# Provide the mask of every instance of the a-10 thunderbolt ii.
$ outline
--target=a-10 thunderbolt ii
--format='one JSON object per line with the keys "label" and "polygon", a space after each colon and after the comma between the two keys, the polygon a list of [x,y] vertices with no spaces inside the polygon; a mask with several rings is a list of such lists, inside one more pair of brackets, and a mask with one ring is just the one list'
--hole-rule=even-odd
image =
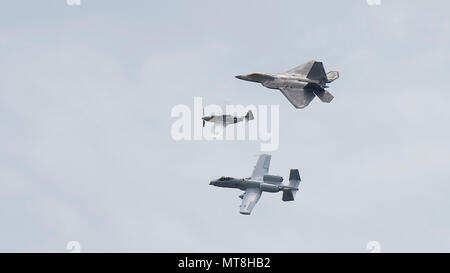
{"label": "a-10 thunderbolt ii", "polygon": [[240,213],[246,215],[250,215],[254,207],[260,198],[263,192],[269,192],[274,193],[279,192],[283,192],[282,199],[284,201],[293,201],[301,180],[298,169],[290,169],[289,184],[288,186],[282,184],[283,180],[282,176],[268,175],[268,173],[271,157],[272,156],[264,154],[259,156],[258,160],[255,166],[251,177],[247,178],[242,178],[222,177],[216,180],[211,181],[210,185],[227,188],[236,188],[245,192],[238,197],[242,199],[242,203],[240,206]]}
{"label": "a-10 thunderbolt ii", "polygon": [[330,103],[334,97],[324,88],[328,88],[327,84],[339,78],[339,73],[336,71],[325,72],[322,62],[314,61],[310,61],[284,73],[267,74],[263,73],[253,73],[246,75],[240,75],[235,77],[242,80],[262,83],[261,84],[264,86],[271,89],[279,89],[290,102],[297,108],[306,108],[316,95],[323,102]]}
{"label": "a-10 thunderbolt ii", "polygon": [[254,118],[253,114],[250,109],[250,111],[248,111],[246,115],[240,117],[227,114],[221,115],[216,115],[204,116],[202,117],[203,123],[203,127],[205,127],[205,123],[207,122],[211,122],[215,125],[214,126],[218,125],[222,125],[225,129],[226,125],[233,124],[240,122],[244,120],[247,121],[253,120]]}

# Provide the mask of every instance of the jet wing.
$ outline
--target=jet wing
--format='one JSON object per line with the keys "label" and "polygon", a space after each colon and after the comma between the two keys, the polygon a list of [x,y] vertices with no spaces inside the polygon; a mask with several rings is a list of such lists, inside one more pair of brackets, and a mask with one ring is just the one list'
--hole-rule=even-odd
{"label": "jet wing", "polygon": [[327,79],[327,77],[322,62],[312,61],[308,62],[288,71],[285,73],[294,74],[299,74],[304,75],[309,79],[322,81],[321,80]]}
{"label": "jet wing", "polygon": [[260,198],[262,193],[262,191],[258,188],[248,188],[245,192],[243,197],[242,199],[242,203],[240,207],[240,212],[241,214],[250,215],[254,207]]}
{"label": "jet wing", "polygon": [[313,91],[314,90],[299,88],[282,87],[280,89],[283,94],[296,108],[300,108],[300,109],[304,108],[309,105],[310,102],[314,99],[315,95]]}
{"label": "jet wing", "polygon": [[272,156],[267,154],[264,154],[260,155],[256,164],[254,168],[253,172],[251,176],[252,179],[256,179],[261,178],[261,181],[264,175],[268,173],[270,164],[271,157]]}

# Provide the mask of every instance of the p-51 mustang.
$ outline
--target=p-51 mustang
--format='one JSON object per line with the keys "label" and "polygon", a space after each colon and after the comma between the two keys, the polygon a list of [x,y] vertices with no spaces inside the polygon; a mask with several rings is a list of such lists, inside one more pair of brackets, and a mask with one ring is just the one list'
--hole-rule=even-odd
{"label": "p-51 mustang", "polygon": [[250,215],[254,207],[260,198],[263,191],[264,192],[269,192],[274,193],[282,191],[283,192],[282,201],[293,201],[301,180],[298,169],[290,169],[289,184],[288,186],[282,184],[283,178],[280,176],[268,175],[269,165],[270,165],[271,155],[264,154],[259,156],[258,160],[255,166],[251,177],[247,178],[242,178],[222,177],[216,180],[211,181],[210,185],[227,188],[236,188],[246,192],[238,197],[242,199],[242,203],[240,207],[240,213],[246,215]]}
{"label": "p-51 mustang", "polygon": [[328,88],[327,84],[339,78],[339,73],[336,71],[325,72],[322,62],[311,61],[283,73],[266,74],[264,73],[253,73],[246,75],[240,75],[235,77],[242,80],[262,83],[261,84],[264,86],[271,89],[279,89],[295,108],[305,108],[317,95],[322,102],[330,103],[334,97],[324,88]]}
{"label": "p-51 mustang", "polygon": [[246,115],[244,116],[235,116],[226,114],[222,115],[216,115],[204,116],[202,117],[203,123],[203,127],[205,127],[205,123],[207,122],[211,122],[215,125],[214,126],[218,125],[222,125],[225,129],[226,125],[233,124],[240,122],[244,120],[248,122],[249,121],[254,119],[254,117],[252,113],[252,111],[248,111]]}

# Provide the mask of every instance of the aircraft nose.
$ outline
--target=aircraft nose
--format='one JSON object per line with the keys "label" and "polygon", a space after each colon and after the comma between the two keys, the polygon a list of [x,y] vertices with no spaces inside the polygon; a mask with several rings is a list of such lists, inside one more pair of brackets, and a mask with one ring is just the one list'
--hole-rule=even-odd
{"label": "aircraft nose", "polygon": [[214,185],[214,181],[210,181],[209,185]]}
{"label": "aircraft nose", "polygon": [[238,78],[236,79],[246,80],[247,76],[246,78],[246,75],[238,75],[234,77]]}

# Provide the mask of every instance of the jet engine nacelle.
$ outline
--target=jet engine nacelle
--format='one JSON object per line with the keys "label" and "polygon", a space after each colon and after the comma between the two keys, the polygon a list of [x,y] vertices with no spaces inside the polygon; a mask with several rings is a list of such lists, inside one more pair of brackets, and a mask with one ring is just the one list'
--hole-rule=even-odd
{"label": "jet engine nacelle", "polygon": [[279,184],[283,182],[283,177],[274,175],[264,175],[263,177],[263,181],[267,183],[274,184]]}
{"label": "jet engine nacelle", "polygon": [[260,189],[263,191],[270,192],[277,192],[279,191],[279,187],[277,185],[265,183],[261,183],[260,185]]}

